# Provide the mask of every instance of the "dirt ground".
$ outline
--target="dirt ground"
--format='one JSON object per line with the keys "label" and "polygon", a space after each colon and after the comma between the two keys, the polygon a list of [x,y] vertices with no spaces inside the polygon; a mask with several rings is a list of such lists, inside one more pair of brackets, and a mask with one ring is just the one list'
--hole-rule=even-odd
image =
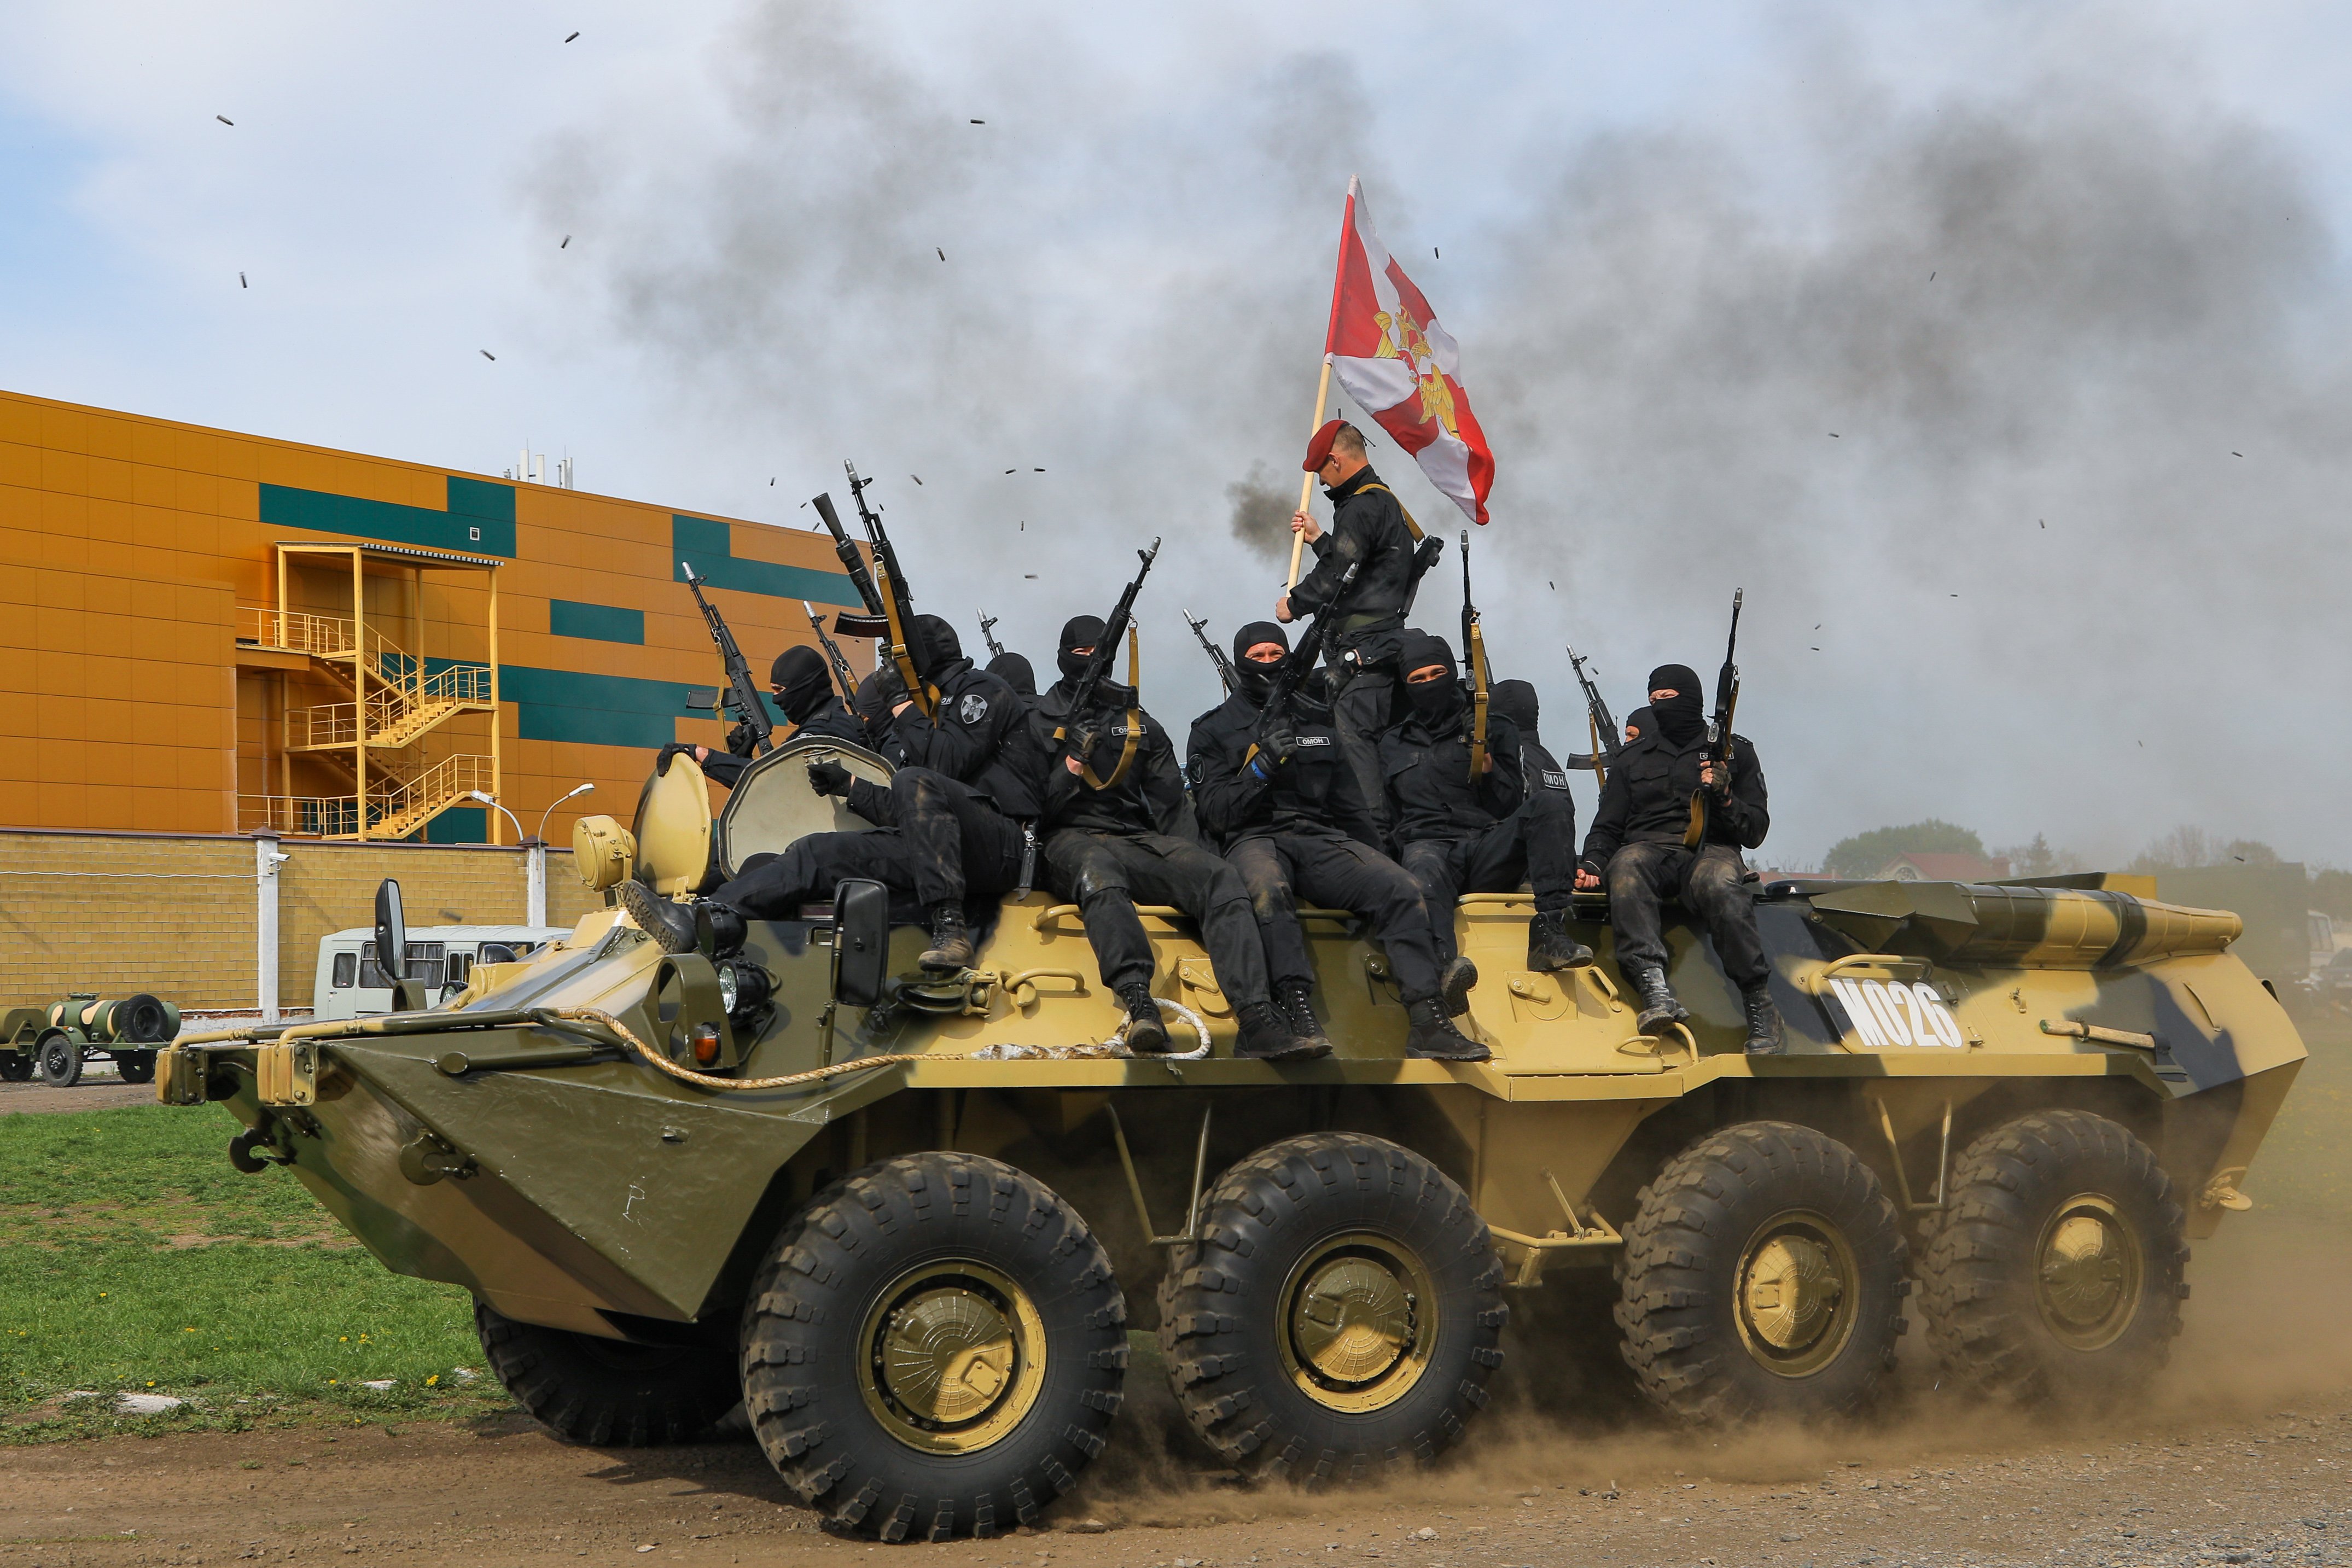
{"label": "dirt ground", "polygon": [[[827,1536],[787,1495],[748,1442],[639,1451],[567,1448],[515,1416],[472,1427],[424,1424],[132,1438],[0,1449],[0,1564],[89,1565],[327,1560],[415,1565],[831,1561],[902,1551],[946,1568],[1228,1568],[1388,1558],[1412,1568],[1779,1564],[2352,1563],[2352,1340],[2341,1307],[2352,1284],[2352,1226],[2296,1223],[2257,1212],[2197,1249],[2189,1321],[2171,1370],[2145,1406],[2100,1420],[1989,1409],[1940,1386],[1924,1355],[1907,1356],[1885,1415],[1857,1428],[1690,1436],[1633,1414],[1541,1413],[1506,1396],[1466,1447],[1434,1471],[1400,1476],[1375,1490],[1308,1494],[1238,1486],[1175,1431],[1165,1391],[1134,1375],[1118,1441],[1046,1530],[993,1542],[882,1548]],[[1540,1348],[1520,1342],[1502,1377],[1545,1364]]]}
{"label": "dirt ground", "polygon": [[114,1076],[110,1064],[91,1064],[79,1082],[68,1089],[55,1089],[37,1079],[26,1082],[0,1082],[0,1118],[14,1113],[49,1113],[111,1108],[120,1105],[154,1103],[155,1091],[152,1084],[125,1084]]}

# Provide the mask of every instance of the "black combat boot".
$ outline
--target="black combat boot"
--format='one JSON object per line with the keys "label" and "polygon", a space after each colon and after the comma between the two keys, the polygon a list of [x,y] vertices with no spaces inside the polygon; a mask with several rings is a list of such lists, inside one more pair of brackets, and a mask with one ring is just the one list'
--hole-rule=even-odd
{"label": "black combat boot", "polygon": [[693,908],[665,898],[643,883],[633,878],[618,884],[618,902],[633,921],[666,953],[679,954],[695,951],[698,947]]}
{"label": "black combat boot", "polygon": [[1239,1059],[1278,1061],[1301,1061],[1329,1055],[1332,1047],[1318,1034],[1301,1036],[1270,1000],[1242,1004],[1236,1010],[1238,1035],[1234,1054]]}
{"label": "black combat boot", "polygon": [[1664,968],[1647,966],[1628,966],[1628,972],[1640,994],[1643,1006],[1637,1019],[1637,1030],[1644,1035],[1662,1036],[1670,1032],[1672,1025],[1687,1022],[1689,1014],[1670,990]]}
{"label": "black combat boot", "polygon": [[1170,1038],[1161,1019],[1158,1004],[1145,983],[1134,982],[1118,988],[1115,994],[1128,1013],[1124,1042],[1129,1051],[1139,1054],[1167,1054],[1171,1046]]}
{"label": "black combat boot", "polygon": [[940,903],[930,912],[931,946],[919,956],[919,964],[924,970],[959,972],[969,967],[975,954],[961,904],[952,901]]}
{"label": "black combat boot", "polygon": [[1409,1031],[1405,1044],[1406,1055],[1416,1059],[1469,1061],[1486,1061],[1492,1054],[1486,1046],[1463,1034],[1435,999],[1426,999],[1408,1005]]}
{"label": "black combat boot", "polygon": [[1447,964],[1441,979],[1441,996],[1445,1014],[1450,1017],[1460,1016],[1468,1010],[1470,992],[1479,978],[1475,964],[1465,956],[1457,956]]}
{"label": "black combat boot", "polygon": [[1566,910],[1537,914],[1529,924],[1528,967],[1538,973],[1554,972],[1590,965],[1593,960],[1592,949],[1571,937],[1568,931],[1569,914]]}
{"label": "black combat boot", "polygon": [[1311,987],[1297,981],[1279,982],[1275,988],[1274,1006],[1281,1019],[1287,1025],[1292,1035],[1318,1048],[1317,1054],[1327,1054],[1331,1044],[1322,1031],[1311,1007]]}
{"label": "black combat boot", "polygon": [[1770,996],[1768,983],[1742,992],[1748,1025],[1748,1036],[1744,1050],[1750,1055],[1781,1054],[1785,1051],[1781,1021]]}

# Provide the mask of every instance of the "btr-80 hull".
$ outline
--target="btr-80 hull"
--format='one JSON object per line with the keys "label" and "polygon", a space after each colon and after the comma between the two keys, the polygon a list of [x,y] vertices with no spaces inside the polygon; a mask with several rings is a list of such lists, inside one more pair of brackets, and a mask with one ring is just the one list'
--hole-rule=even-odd
{"label": "btr-80 hull", "polygon": [[[1118,1409],[1129,1319],[1157,1329],[1178,1398],[1209,1447],[1245,1470],[1321,1479],[1438,1454],[1485,1403],[1511,1299],[1571,1270],[1614,1267],[1618,1350],[1658,1406],[1696,1420],[1856,1410],[1880,1384],[1909,1294],[1953,1374],[2001,1396],[2084,1399],[2126,1395],[2160,1367],[2179,1322],[2186,1244],[2220,1223],[2305,1054],[2284,1010],[2234,956],[2235,916],[2156,904],[2107,878],[2066,886],[1782,883],[1756,896],[1790,1053],[1748,1058],[1738,999],[1700,936],[1675,930],[1672,977],[1694,1019],[1664,1041],[1637,1035],[1600,919],[1579,928],[1599,960],[1564,974],[1528,971],[1525,895],[1470,896],[1454,912],[1462,949],[1480,968],[1464,1026],[1495,1052],[1477,1065],[1402,1060],[1403,1015],[1381,950],[1349,915],[1303,911],[1335,1055],[1298,1065],[1234,1060],[1232,1009],[1188,921],[1148,909],[1158,992],[1206,1030],[1205,1055],[1134,1059],[1098,1046],[1119,1024],[1073,908],[1039,893],[1003,905],[970,973],[944,983],[918,973],[919,931],[889,933],[890,982],[872,1007],[835,1001],[837,927],[830,918],[755,924],[736,958],[667,955],[612,909],[523,965],[479,968],[467,994],[434,1011],[181,1042],[159,1064],[166,1103],[225,1103],[248,1127],[232,1153],[248,1169],[282,1163],[391,1269],[470,1291],[493,1365],[534,1415],[584,1442],[682,1440],[742,1401],[772,1459],[808,1502],[888,1538],[1007,1529],[1068,1488]],[[720,821],[719,864],[843,820],[804,788],[802,744],[762,760]],[[709,851],[674,804],[699,805],[701,782],[681,760],[654,787],[620,860],[656,884],[683,885]]]}

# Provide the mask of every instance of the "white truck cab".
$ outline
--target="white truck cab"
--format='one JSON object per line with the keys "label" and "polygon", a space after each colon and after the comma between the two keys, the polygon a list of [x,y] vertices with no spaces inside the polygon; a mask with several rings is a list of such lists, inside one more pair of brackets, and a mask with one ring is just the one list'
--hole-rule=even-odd
{"label": "white truck cab", "polygon": [[[524,958],[547,943],[570,934],[571,927],[469,925],[410,928],[404,947],[410,977],[423,981],[427,994],[436,1003],[464,989],[476,963],[507,963]],[[331,933],[320,938],[314,988],[313,1019],[346,1019],[391,1012],[394,996],[390,981],[378,968],[373,931],[363,927]]]}

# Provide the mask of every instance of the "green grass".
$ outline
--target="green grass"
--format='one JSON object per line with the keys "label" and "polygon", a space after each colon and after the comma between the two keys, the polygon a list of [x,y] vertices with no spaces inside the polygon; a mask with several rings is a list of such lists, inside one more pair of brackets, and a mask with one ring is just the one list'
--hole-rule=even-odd
{"label": "green grass", "polygon": [[2244,1188],[2258,1208],[2338,1220],[2352,1214],[2352,1150],[2347,1150],[2346,1134],[2352,1126],[2352,1019],[2333,1012],[2303,1021],[2301,1030],[2309,1055],[2254,1161]]}
{"label": "green grass", "polygon": [[[393,1274],[347,1238],[291,1176],[276,1169],[248,1176],[230,1167],[225,1148],[238,1126],[222,1110],[150,1107],[0,1118],[0,1441],[35,1441],[109,1432],[469,1416],[511,1407],[487,1375],[467,1384],[457,1370],[484,1371],[464,1291]],[[124,1417],[111,1408],[119,1391],[153,1391],[190,1401],[164,1416]],[[387,1378],[394,1386],[379,1392],[361,1385]]]}

